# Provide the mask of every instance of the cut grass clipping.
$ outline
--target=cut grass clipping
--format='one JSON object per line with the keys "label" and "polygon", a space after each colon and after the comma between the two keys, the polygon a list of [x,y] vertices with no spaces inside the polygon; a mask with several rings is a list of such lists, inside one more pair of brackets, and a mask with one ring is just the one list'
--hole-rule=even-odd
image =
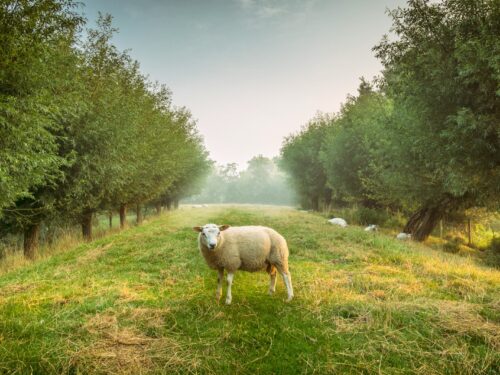
{"label": "cut grass clipping", "polygon": [[[357,227],[341,228],[329,225],[321,216],[285,208],[254,206],[212,206],[198,209],[185,208],[151,220],[146,224],[76,247],[0,276],[0,373],[19,374],[89,374],[144,374],[148,373],[191,374],[295,374],[349,373],[420,374],[500,374],[500,271],[480,265],[475,259],[440,252],[412,242],[400,242],[382,233],[368,233]],[[226,306],[215,303],[216,273],[207,267],[198,251],[192,226],[209,222],[237,225],[258,224],[273,227],[285,236],[290,246],[290,267],[297,297],[290,303],[284,303],[286,295],[282,280],[278,281],[276,295],[267,295],[268,277],[265,273],[236,273],[233,288],[233,305]]]}

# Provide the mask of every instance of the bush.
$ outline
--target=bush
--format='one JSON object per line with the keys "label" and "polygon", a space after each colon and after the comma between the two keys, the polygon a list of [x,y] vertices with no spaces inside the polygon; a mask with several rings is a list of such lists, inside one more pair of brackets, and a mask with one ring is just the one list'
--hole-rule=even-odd
{"label": "bush", "polygon": [[443,246],[443,250],[447,252],[455,254],[459,252],[460,248],[461,242],[456,240],[456,238],[455,238],[450,241],[446,242]]}
{"label": "bush", "polygon": [[500,269],[500,237],[494,237],[491,241],[489,246],[485,249],[484,254],[486,264],[493,267],[498,268]]}
{"label": "bush", "polygon": [[500,255],[500,237],[494,237],[491,241],[489,246],[488,249],[490,251],[498,255]]}
{"label": "bush", "polygon": [[361,207],[357,209],[358,222],[363,225],[375,224],[380,225],[384,225],[388,221],[389,217],[386,211],[369,208]]}

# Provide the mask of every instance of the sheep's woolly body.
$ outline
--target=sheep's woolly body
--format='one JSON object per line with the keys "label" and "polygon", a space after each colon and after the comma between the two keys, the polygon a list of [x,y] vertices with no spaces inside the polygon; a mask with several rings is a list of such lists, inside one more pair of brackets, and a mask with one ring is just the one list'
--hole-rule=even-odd
{"label": "sheep's woolly body", "polygon": [[269,293],[273,294],[275,290],[277,271],[281,274],[287,289],[288,297],[287,302],[293,298],[293,288],[290,273],[288,269],[288,257],[289,253],[286,241],[281,235],[271,228],[260,226],[246,226],[240,227],[218,226],[214,224],[207,224],[203,227],[197,227],[193,229],[199,232],[198,243],[200,251],[210,268],[218,270],[218,283],[216,294],[218,300],[221,296],[224,271],[227,270],[227,287],[226,304],[230,304],[232,299],[231,289],[234,273],[238,270],[253,272],[262,270],[266,270],[270,276]]}
{"label": "sheep's woolly body", "polygon": [[221,232],[219,242],[215,250],[210,250],[201,242],[201,233],[199,236],[199,248],[207,263],[212,269],[225,269],[229,272],[234,272],[239,269],[246,271],[253,272],[267,269],[271,265],[278,265],[283,267],[287,270],[288,247],[284,238],[274,230],[270,228],[259,226],[245,226],[243,227],[231,227],[226,230]]}
{"label": "sheep's woolly body", "polygon": [[399,240],[410,240],[411,238],[411,234],[406,233],[402,232],[400,233],[395,237]]}
{"label": "sheep's woolly body", "polygon": [[333,218],[327,221],[329,222],[329,223],[343,227],[347,227],[347,221],[341,218]]}

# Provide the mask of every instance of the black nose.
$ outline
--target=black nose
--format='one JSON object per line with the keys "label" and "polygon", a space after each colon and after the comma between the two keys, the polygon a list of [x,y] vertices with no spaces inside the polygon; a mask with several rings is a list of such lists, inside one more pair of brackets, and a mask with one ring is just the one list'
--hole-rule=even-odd
{"label": "black nose", "polygon": [[215,247],[215,245],[208,245],[209,249],[214,249]]}

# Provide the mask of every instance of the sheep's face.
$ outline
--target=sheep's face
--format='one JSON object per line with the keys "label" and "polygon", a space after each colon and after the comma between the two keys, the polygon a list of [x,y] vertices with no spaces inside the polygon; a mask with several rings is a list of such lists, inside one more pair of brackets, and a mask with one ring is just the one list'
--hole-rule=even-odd
{"label": "sheep's face", "polygon": [[199,238],[200,242],[204,245],[210,250],[215,250],[219,242],[220,236],[220,232],[225,230],[229,228],[229,225],[223,225],[219,226],[215,224],[207,224],[202,227],[193,227],[194,230],[200,233]]}

